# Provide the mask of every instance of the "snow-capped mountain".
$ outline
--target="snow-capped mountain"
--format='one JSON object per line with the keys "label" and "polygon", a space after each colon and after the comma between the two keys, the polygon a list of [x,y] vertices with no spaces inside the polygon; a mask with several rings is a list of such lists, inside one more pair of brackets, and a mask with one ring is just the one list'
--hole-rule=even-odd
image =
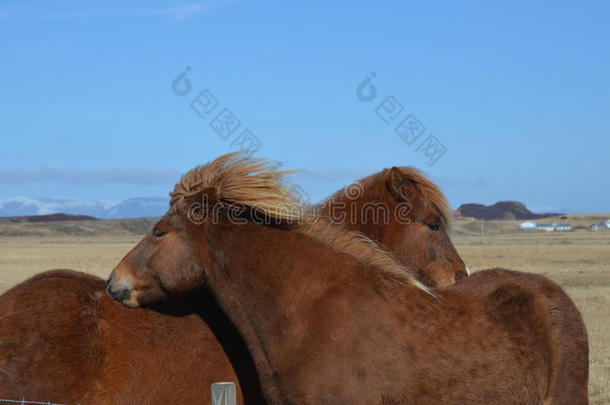
{"label": "snow-capped mountain", "polygon": [[145,217],[152,217],[161,216],[166,212],[169,207],[169,198],[165,197],[141,197],[139,198],[135,198],[127,199],[117,204],[106,210],[103,218],[111,219],[120,218]]}
{"label": "snow-capped mountain", "polygon": [[108,219],[161,216],[167,211],[169,198],[165,197],[151,197],[133,198],[121,201],[85,201],[76,199],[58,198],[39,198],[18,197],[0,200],[0,216],[19,216],[42,215],[58,213],[77,215],[87,215],[102,219]]}

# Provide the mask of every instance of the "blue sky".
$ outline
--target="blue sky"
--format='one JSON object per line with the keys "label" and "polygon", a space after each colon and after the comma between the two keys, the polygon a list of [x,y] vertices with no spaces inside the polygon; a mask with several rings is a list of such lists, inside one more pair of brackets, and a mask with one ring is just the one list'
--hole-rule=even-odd
{"label": "blue sky", "polygon": [[[0,128],[2,155],[0,163],[0,199],[15,197],[68,197],[86,200],[119,200],[132,197],[166,195],[182,172],[238,147],[231,143],[247,128],[263,144],[255,154],[284,162],[287,167],[309,170],[295,179],[314,200],[321,199],[353,180],[392,165],[413,165],[425,171],[442,187],[454,207],[467,202],[491,203],[506,199],[522,201],[535,211],[610,212],[610,51],[610,3],[606,2],[507,2],[326,2],[214,1],[206,3],[165,2],[63,2],[1,1],[0,6]],[[226,107],[242,122],[234,134],[223,140],[209,124]],[[411,113],[426,129],[410,146],[393,131],[398,122]],[[219,105],[202,119],[191,107],[191,102],[207,88]],[[400,115],[387,125],[376,112],[377,106],[390,96],[404,107]],[[433,165],[418,147],[432,134],[446,151]],[[371,102],[360,101],[355,90],[373,71],[377,97]],[[178,97],[172,90],[172,81],[189,66],[190,94]]]}

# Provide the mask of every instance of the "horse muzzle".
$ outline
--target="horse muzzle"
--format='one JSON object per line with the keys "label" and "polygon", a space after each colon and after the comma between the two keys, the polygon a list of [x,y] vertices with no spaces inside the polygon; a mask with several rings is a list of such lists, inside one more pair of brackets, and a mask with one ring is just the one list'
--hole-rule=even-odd
{"label": "horse muzzle", "polygon": [[115,271],[113,270],[107,282],[106,288],[106,292],[109,297],[120,302],[124,305],[129,306],[134,306],[131,299],[131,287],[128,283],[123,280],[117,280],[115,275]]}

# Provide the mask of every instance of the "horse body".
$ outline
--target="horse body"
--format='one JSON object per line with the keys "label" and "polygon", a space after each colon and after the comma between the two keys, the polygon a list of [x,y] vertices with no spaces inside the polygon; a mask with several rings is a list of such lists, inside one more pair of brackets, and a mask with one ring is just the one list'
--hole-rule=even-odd
{"label": "horse body", "polygon": [[[327,403],[384,404],[401,403],[442,404],[542,404],[556,387],[552,377],[563,370],[574,370],[580,376],[569,384],[574,392],[561,387],[558,399],[550,403],[586,404],[587,334],[569,335],[556,328],[549,310],[555,306],[562,318],[580,320],[572,328],[577,332],[585,330],[576,307],[564,303],[570,299],[556,286],[543,277],[511,272],[508,280],[498,280],[493,271],[444,289],[433,289],[439,301],[414,287],[379,278],[377,273],[367,273],[358,263],[328,254],[320,256],[321,247],[295,237],[272,235],[279,230],[243,229],[219,233],[219,239],[228,251],[239,251],[240,255],[228,255],[214,245],[218,256],[202,267],[212,267],[208,282],[218,301],[242,333],[253,355],[265,357],[256,361],[269,403],[322,404]],[[571,355],[581,360],[579,364],[559,364],[552,359],[568,347],[578,350]],[[291,247],[300,246],[296,262]],[[270,253],[261,256],[260,246]],[[131,265],[128,258],[123,265]]]}
{"label": "horse body", "polygon": [[487,311],[489,318],[502,321],[506,328],[516,335],[523,327],[523,320],[528,321],[527,325],[532,329],[537,328],[539,342],[545,345],[546,361],[550,372],[546,388],[545,404],[560,404],[565,405],[587,403],[589,361],[588,336],[581,314],[569,296],[556,284],[545,277],[533,274],[527,274],[505,269],[491,269],[476,273],[473,283],[460,283],[460,289],[470,294],[488,294]]}
{"label": "horse body", "polygon": [[[40,274],[8,291],[0,297],[0,304],[2,339],[0,346],[0,368],[5,371],[0,377],[0,394],[2,398],[50,401],[58,403],[125,404],[210,403],[209,385],[219,381],[241,381],[237,386],[239,402],[243,403],[241,386],[247,389],[249,403],[263,403],[256,374],[244,344],[212,300],[205,298],[190,302],[191,312],[176,316],[149,309],[130,311],[106,296],[104,280],[87,274],[65,270],[56,270]],[[226,351],[218,340],[227,346]]]}
{"label": "horse body", "polygon": [[[27,282],[19,285],[6,292],[0,300],[2,340],[0,347],[0,367],[3,371],[0,381],[0,391],[2,398],[15,399],[25,398],[59,402],[67,400],[74,402],[83,398],[86,386],[90,385],[97,371],[103,364],[103,356],[97,345],[98,331],[93,320],[96,307],[91,305],[91,297],[87,294],[70,294],[70,288],[75,283],[64,282],[65,287],[55,291],[57,278],[36,276],[32,283],[39,287],[30,292]],[[95,278],[83,276],[78,285],[81,290],[90,291]],[[61,392],[69,392],[75,395],[68,398],[62,397]],[[56,300],[55,294],[67,293],[61,300]],[[84,367],[79,361],[86,356],[89,360]],[[73,323],[74,315],[80,318],[78,323]],[[70,345],[69,351],[64,349]]]}
{"label": "horse body", "polygon": [[[209,386],[212,382],[231,381],[236,382],[238,403],[263,403],[264,399],[253,361],[240,335],[211,297],[192,293],[177,310],[176,305],[158,305],[153,309],[130,311],[104,295],[104,282],[99,278],[73,271],[51,271],[33,277],[0,296],[0,329],[4,337],[0,341],[0,397],[11,399],[29,399],[64,403],[161,404],[176,402],[205,404],[210,402]],[[447,204],[439,189],[414,170],[393,168],[369,177],[360,183],[363,194],[354,199],[345,197],[345,190],[334,195],[332,201],[345,203],[343,226],[357,230],[395,252],[400,260],[429,286],[450,284],[465,273],[465,267],[450,241],[444,226],[448,226]],[[366,205],[370,201],[383,203],[392,215],[384,219],[367,216]],[[409,202],[411,221],[400,222],[394,213],[398,204]],[[415,216],[444,225],[433,232],[424,224],[417,223]],[[319,210],[319,218],[329,218],[331,211]],[[414,253],[406,254],[410,246]]]}
{"label": "horse body", "polygon": [[[587,403],[588,354],[586,333],[580,314],[563,290],[544,277],[498,270],[464,280],[452,287],[429,290],[403,271],[398,271],[395,261],[368,241],[348,232],[339,234],[329,226],[268,226],[247,219],[255,212],[282,222],[282,204],[285,194],[276,174],[248,161],[226,161],[226,157],[187,173],[175,188],[170,210],[157,224],[153,232],[145,238],[116,266],[106,287],[109,295],[129,307],[140,307],[202,288],[210,291],[242,336],[253,358],[266,399],[270,404],[390,404],[407,403],[430,404],[496,404]],[[232,220],[231,202],[243,205],[247,199],[246,209],[239,212],[240,224]],[[217,207],[229,207],[219,220],[205,221]]]}

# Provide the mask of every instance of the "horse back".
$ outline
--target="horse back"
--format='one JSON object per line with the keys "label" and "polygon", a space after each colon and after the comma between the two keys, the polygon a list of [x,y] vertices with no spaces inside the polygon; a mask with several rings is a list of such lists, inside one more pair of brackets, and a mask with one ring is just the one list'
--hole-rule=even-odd
{"label": "horse back", "polygon": [[588,340],[585,324],[579,311],[568,295],[555,283],[544,276],[524,273],[503,269],[491,269],[475,273],[470,282],[458,283],[457,288],[486,295],[487,316],[501,324],[517,339],[522,339],[527,330],[531,331],[529,346],[545,352],[548,380],[544,404],[588,404],[588,371],[589,363]]}
{"label": "horse back", "polygon": [[[0,398],[16,400],[23,399],[59,403],[127,404],[140,403],[156,404],[175,403],[210,403],[210,384],[219,381],[239,381],[238,375],[225,350],[206,322],[213,323],[214,319],[204,319],[191,312],[177,313],[161,312],[150,309],[128,309],[105,295],[105,281],[97,277],[69,270],[55,270],[39,274],[14,287],[0,297]],[[238,402],[242,403],[242,388],[237,384]],[[260,398],[257,389],[252,390],[254,398]],[[249,373],[251,367],[246,367],[246,377]],[[244,357],[241,351],[236,356]]]}
{"label": "horse back", "polygon": [[95,294],[104,284],[103,280],[86,274],[65,270],[54,270],[37,275],[10,289],[0,297],[0,394],[2,398],[48,401],[60,403],[80,401],[103,362],[103,354],[100,350],[98,330],[96,326],[97,299]]}

